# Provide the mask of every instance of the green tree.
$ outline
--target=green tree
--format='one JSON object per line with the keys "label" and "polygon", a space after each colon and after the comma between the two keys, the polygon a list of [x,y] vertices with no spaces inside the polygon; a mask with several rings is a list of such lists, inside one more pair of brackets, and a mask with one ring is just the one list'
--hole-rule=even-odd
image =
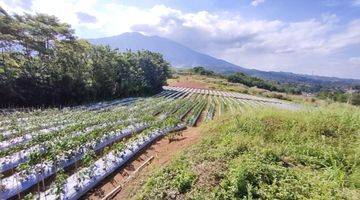
{"label": "green tree", "polygon": [[163,59],[162,55],[148,51],[128,52],[121,53],[107,46],[94,46],[84,40],[77,39],[69,24],[61,23],[56,17],[42,14],[10,15],[0,7],[0,97],[0,106],[50,106],[79,104],[85,102],[124,97],[131,95],[147,95],[160,91],[170,73],[170,64]]}

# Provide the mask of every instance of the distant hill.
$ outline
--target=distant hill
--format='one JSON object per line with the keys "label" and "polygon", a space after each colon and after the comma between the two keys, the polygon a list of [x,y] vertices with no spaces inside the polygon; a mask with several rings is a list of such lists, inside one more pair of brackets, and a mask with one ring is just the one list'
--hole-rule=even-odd
{"label": "distant hill", "polygon": [[348,79],[333,77],[329,77],[312,75],[298,74],[287,72],[262,71],[258,70],[250,70],[245,73],[251,76],[256,76],[268,80],[275,81],[279,83],[301,84],[308,86],[313,89],[311,90],[317,91],[321,89],[325,89],[336,90],[338,89],[345,90],[352,86],[360,85],[360,80],[356,79]]}
{"label": "distant hill", "polygon": [[183,45],[168,39],[156,36],[146,36],[140,33],[133,32],[131,33],[124,33],[120,35],[95,39],[88,39],[93,44],[97,44],[108,45],[113,48],[117,48],[121,51],[124,51],[128,49],[137,50],[145,49],[163,54],[166,60],[168,60],[174,67],[181,68],[188,68],[196,66],[203,66],[208,69],[220,73],[228,74],[236,72],[243,72],[251,76],[253,76],[282,83],[290,83],[314,86],[322,85],[324,87],[335,88],[333,87],[344,89],[352,85],[360,85],[360,80],[350,79],[346,79],[331,77],[316,76],[296,74],[287,72],[283,72],[263,71],[241,67],[221,59],[218,59],[191,49]]}

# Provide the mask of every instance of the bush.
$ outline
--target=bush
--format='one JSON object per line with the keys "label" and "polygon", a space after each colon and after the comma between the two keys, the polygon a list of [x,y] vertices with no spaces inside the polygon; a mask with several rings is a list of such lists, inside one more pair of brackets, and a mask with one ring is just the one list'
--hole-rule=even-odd
{"label": "bush", "polygon": [[354,93],[351,98],[351,104],[354,105],[360,105],[360,93],[358,92],[359,93]]}
{"label": "bush", "polygon": [[208,70],[203,67],[200,66],[196,67],[195,67],[190,70],[196,74],[211,76],[216,75],[214,71]]}

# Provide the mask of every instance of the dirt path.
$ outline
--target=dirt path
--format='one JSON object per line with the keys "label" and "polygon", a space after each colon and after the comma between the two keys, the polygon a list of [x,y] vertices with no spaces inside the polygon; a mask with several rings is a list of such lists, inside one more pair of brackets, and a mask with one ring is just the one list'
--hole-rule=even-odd
{"label": "dirt path", "polygon": [[176,135],[173,142],[169,143],[169,138],[163,138],[157,141],[150,146],[144,151],[142,152],[126,165],[123,169],[115,171],[115,172],[103,181],[96,187],[93,189],[85,196],[81,199],[100,199],[109,193],[120,184],[142,164],[149,158],[154,155],[154,159],[146,166],[141,170],[137,172],[136,176],[132,178],[129,182],[127,182],[120,192],[116,195],[114,199],[130,199],[141,185],[141,184],[148,176],[152,171],[160,167],[165,165],[177,154],[188,147],[197,142],[201,139],[200,128],[198,127],[190,127],[182,132],[181,130],[182,135]]}

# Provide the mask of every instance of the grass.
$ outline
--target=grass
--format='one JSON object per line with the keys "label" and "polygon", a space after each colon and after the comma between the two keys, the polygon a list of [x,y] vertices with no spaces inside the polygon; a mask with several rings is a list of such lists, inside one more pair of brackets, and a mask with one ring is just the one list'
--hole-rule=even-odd
{"label": "grass", "polygon": [[289,111],[270,109],[249,111],[226,116],[203,125],[204,138],[201,143],[182,153],[169,164],[153,173],[138,192],[136,198],[141,199],[360,199],[360,139],[360,109],[338,104],[332,105],[311,110],[295,111]]}

